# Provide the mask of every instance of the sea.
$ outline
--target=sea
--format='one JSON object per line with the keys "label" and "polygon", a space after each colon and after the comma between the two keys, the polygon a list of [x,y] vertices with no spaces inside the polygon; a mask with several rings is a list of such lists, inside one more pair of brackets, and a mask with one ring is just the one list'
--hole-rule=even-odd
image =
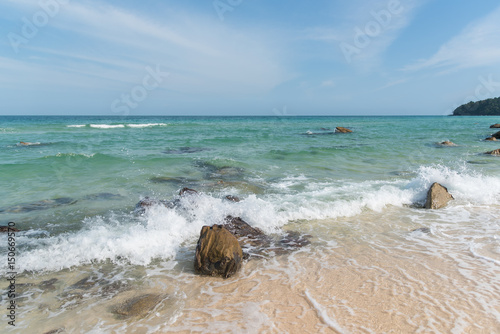
{"label": "sea", "polygon": [[[499,117],[399,116],[333,117],[277,116],[269,117],[61,116],[1,116],[0,121],[0,226],[15,227],[20,232],[0,233],[0,273],[1,277],[0,332],[8,333],[500,333],[500,157],[483,153],[500,148],[500,143],[483,140],[496,131],[489,126],[500,121]],[[201,227],[221,224],[228,215],[240,218],[276,240],[287,234],[306,238],[309,243],[281,252],[268,249],[244,260],[241,270],[227,279],[196,274],[193,263]],[[441,209],[423,209],[428,189],[435,181],[446,187],[454,199]],[[184,186],[199,192],[191,197],[178,195]],[[143,199],[153,204],[142,209],[135,206]],[[353,133],[336,133],[337,126],[349,128]],[[229,195],[240,198],[238,202],[225,199]],[[454,146],[441,145],[444,140],[454,142]],[[176,206],[163,205],[175,200]]]}

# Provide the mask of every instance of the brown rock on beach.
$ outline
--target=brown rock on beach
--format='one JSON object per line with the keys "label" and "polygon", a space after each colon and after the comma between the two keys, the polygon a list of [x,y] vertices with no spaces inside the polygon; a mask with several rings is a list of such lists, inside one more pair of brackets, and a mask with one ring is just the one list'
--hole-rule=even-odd
{"label": "brown rock on beach", "polygon": [[213,225],[212,227],[204,226],[201,231],[197,245],[194,265],[196,272],[206,275],[215,276],[220,276],[224,278],[228,278],[237,272],[240,268],[243,257],[243,253],[240,244],[234,235],[221,225]]}
{"label": "brown rock on beach", "polygon": [[431,185],[431,186],[427,193],[427,197],[426,202],[424,207],[427,209],[439,209],[447,205],[449,201],[454,199],[452,195],[448,192],[447,188],[436,182]]}

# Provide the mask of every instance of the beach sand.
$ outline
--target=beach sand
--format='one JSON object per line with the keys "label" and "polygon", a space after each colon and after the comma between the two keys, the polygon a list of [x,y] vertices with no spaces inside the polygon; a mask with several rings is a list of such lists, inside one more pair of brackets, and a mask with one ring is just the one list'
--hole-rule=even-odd
{"label": "beach sand", "polygon": [[[42,333],[58,329],[64,333],[274,333],[500,333],[500,259],[496,244],[481,233],[474,242],[474,249],[470,249],[470,241],[476,237],[474,224],[490,216],[490,208],[463,208],[454,224],[439,218],[452,213],[445,211],[428,211],[406,207],[389,207],[382,212],[367,211],[354,217],[290,224],[285,228],[312,235],[311,244],[293,253],[247,261],[240,272],[228,279],[199,276],[193,270],[194,246],[190,245],[172,261],[158,261],[148,266],[119,266],[109,263],[75,268],[45,275],[21,276],[18,282],[24,292],[19,301],[18,325],[15,330],[9,329],[5,332]],[[137,296],[156,295],[159,301],[141,310],[137,316],[123,317],[113,312],[118,307]],[[39,282],[57,278],[49,289]],[[428,227],[429,231],[414,229]]]}

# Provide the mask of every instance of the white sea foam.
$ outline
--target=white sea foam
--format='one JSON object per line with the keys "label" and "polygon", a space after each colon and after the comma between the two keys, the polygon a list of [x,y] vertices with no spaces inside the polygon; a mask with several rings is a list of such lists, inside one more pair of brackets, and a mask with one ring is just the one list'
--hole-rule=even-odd
{"label": "white sea foam", "polygon": [[83,124],[67,125],[67,127],[72,128],[81,128],[86,127],[88,126],[92,128],[105,129],[126,128],[142,128],[155,127],[168,126],[168,124],[166,123],[136,123],[138,124],[130,123],[126,123],[124,124],[88,124],[90,125]]}
{"label": "white sea foam", "polygon": [[144,128],[151,127],[162,126],[166,126],[169,124],[163,123],[150,123],[146,124],[126,124],[127,127],[136,128]]}
{"label": "white sea foam", "polygon": [[36,146],[43,145],[39,142],[20,142],[15,145],[19,146]]}
{"label": "white sea foam", "polygon": [[[20,236],[20,243],[29,244],[36,248],[22,253],[19,262],[22,270],[57,270],[91,262],[109,259],[113,261],[124,260],[133,264],[146,265],[156,258],[173,259],[180,248],[187,243],[194,244],[202,226],[220,223],[228,215],[241,217],[250,224],[263,230],[267,233],[279,232],[282,227],[291,221],[326,219],[355,216],[367,211],[381,212],[389,206],[402,206],[424,200],[426,192],[432,182],[439,182],[448,187],[456,200],[449,204],[456,214],[442,217],[456,222],[461,216],[460,210],[465,206],[498,203],[500,191],[500,179],[476,174],[466,170],[458,171],[438,166],[420,168],[416,177],[409,181],[400,179],[357,182],[338,181],[315,183],[302,176],[295,178],[287,178],[282,181],[288,186],[305,183],[301,190],[263,195],[249,195],[236,204],[214,196],[203,194],[181,198],[181,205],[174,209],[169,209],[161,205],[154,206],[148,209],[144,215],[138,218],[131,214],[87,218],[85,222],[88,228],[76,232],[34,241],[26,236]],[[40,259],[51,259],[51,261],[40,261]]]}
{"label": "white sea foam", "polygon": [[123,128],[126,126],[122,124],[108,125],[110,124],[90,124],[90,127],[93,128],[106,129],[119,128]]}
{"label": "white sea foam", "polygon": [[417,177],[408,184],[407,188],[412,189],[421,198],[425,197],[425,193],[433,182],[437,182],[448,188],[448,191],[453,195],[455,199],[473,205],[496,204],[500,203],[500,177],[492,176],[486,176],[474,171],[470,170],[466,167],[461,167],[458,169],[452,169],[448,167],[439,165],[432,166],[423,166],[419,168]]}
{"label": "white sea foam", "polygon": [[305,294],[306,298],[308,299],[311,305],[316,311],[318,315],[319,318],[327,325],[337,332],[342,334],[345,333],[349,333],[349,332],[345,330],[333,319],[328,315],[327,310],[312,297],[310,293],[306,289]]}

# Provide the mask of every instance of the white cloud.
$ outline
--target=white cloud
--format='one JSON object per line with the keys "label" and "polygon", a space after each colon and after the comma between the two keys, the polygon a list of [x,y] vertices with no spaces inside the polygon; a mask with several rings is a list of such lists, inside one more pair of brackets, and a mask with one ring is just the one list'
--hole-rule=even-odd
{"label": "white cloud", "polygon": [[422,60],[414,64],[405,67],[404,70],[415,71],[430,68],[443,68],[447,71],[452,71],[457,69],[492,65],[500,63],[500,40],[499,36],[500,28],[500,6],[496,10],[481,19],[470,24],[459,34],[443,45],[439,49],[433,56],[428,59]]}
{"label": "white cloud", "polygon": [[[280,46],[271,35],[248,29],[233,30],[230,26],[220,23],[215,16],[210,20],[192,13],[188,16],[174,11],[165,14],[164,20],[160,22],[150,17],[95,1],[73,2],[64,5],[50,23],[22,48],[20,54],[28,69],[38,68],[39,72],[62,80],[59,85],[81,84],[83,77],[95,89],[108,89],[111,81],[118,85],[141,80],[145,66],[160,66],[173,74],[164,87],[182,93],[228,93],[246,95],[268,91],[288,78],[280,53]],[[12,6],[33,5],[32,10],[37,9],[33,1],[24,0]],[[27,55],[34,55],[44,60],[30,60]]]}

